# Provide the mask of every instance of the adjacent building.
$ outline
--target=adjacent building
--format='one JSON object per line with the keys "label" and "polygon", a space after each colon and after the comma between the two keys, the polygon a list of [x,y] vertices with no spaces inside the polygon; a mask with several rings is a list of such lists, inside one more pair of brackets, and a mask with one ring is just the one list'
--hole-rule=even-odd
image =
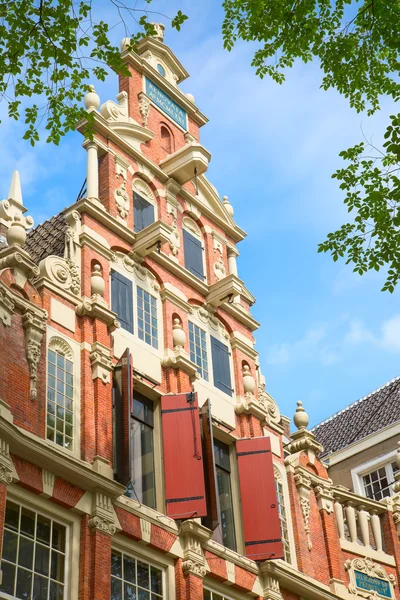
{"label": "adjacent building", "polygon": [[[121,53],[131,76],[120,77],[118,98],[101,103],[94,88],[84,97],[94,134],[91,139],[82,138],[87,160],[87,179],[76,201],[59,214],[36,228],[23,203],[18,173],[14,173],[8,198],[0,202],[0,232],[6,241],[0,250],[0,482],[1,598],[25,600],[327,600],[363,598],[398,598],[400,501],[397,495],[379,502],[334,484],[321,460],[322,446],[308,428],[308,415],[298,401],[292,435],[261,374],[254,336],[258,323],[250,312],[254,299],[236,270],[237,246],[246,236],[235,221],[232,204],[205,177],[211,154],[200,143],[200,128],[208,122],[191,95],[182,93],[178,84],[189,76],[184,67],[163,40],[163,26],[156,25],[157,35],[143,40],[134,53],[127,38],[121,42]],[[77,126],[84,133],[86,119]]]}

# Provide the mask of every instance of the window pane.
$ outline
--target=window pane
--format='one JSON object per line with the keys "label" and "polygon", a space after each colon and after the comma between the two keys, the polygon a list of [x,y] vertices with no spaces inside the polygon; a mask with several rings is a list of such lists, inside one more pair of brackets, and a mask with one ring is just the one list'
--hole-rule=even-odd
{"label": "window pane", "polygon": [[50,600],[63,600],[64,596],[63,590],[64,590],[63,586],[52,581],[51,580],[50,587],[50,597],[49,595]]}
{"label": "window pane", "polygon": [[58,552],[53,550],[51,554],[51,578],[57,581],[62,582],[64,581],[64,555]]}
{"label": "window pane", "polygon": [[52,547],[55,548],[60,551],[63,552],[65,551],[65,527],[62,526],[57,523],[53,522],[52,543]]}
{"label": "window pane", "polygon": [[113,551],[112,555],[111,600],[126,600],[127,598],[137,600],[141,599],[154,600],[163,600],[162,577],[162,571],[130,556]]}
{"label": "window pane", "polygon": [[111,574],[118,577],[122,577],[122,557],[120,553],[113,552],[112,554],[111,561]]}
{"label": "window pane", "polygon": [[48,575],[49,571],[49,563],[50,549],[37,543],[35,551],[35,572],[44,575]]}
{"label": "window pane", "polygon": [[190,351],[190,360],[196,364],[198,372],[202,378],[208,381],[208,361],[206,347],[206,333],[196,325],[189,321],[188,325],[189,329]]}
{"label": "window pane", "polygon": [[33,600],[46,600],[47,598],[49,582],[46,578],[36,575],[35,576],[34,581],[33,596]]}
{"label": "window pane", "polygon": [[148,506],[155,508],[155,483],[154,460],[153,435],[153,429],[143,423],[132,419],[131,426],[131,440],[133,456],[133,463],[132,484],[135,492],[133,496],[139,498],[139,501]]}
{"label": "window pane", "polygon": [[[64,426],[65,416],[64,408],[67,403],[70,410],[72,411],[73,388],[73,363],[67,359],[58,351],[53,352],[49,350],[57,363],[56,373],[57,379],[51,376],[53,369],[52,363],[49,362],[48,367],[49,372],[47,394],[48,401],[47,406],[47,438],[66,448],[72,449],[72,430],[68,431],[69,439],[66,439]],[[53,416],[56,411],[57,421],[55,421]],[[56,406],[52,403],[56,401]],[[56,429],[56,436],[54,430]],[[57,390],[56,394],[54,389]]]}
{"label": "window pane", "polygon": [[156,299],[147,292],[141,288],[137,286],[138,304],[138,330],[139,338],[156,348],[158,347],[158,335],[157,312],[157,308]]}
{"label": "window pane", "polygon": [[123,600],[122,591],[122,581],[118,579],[116,579],[112,577],[111,580],[111,600]]}
{"label": "window pane", "polygon": [[5,520],[5,524],[8,528],[18,532],[19,524],[19,517],[20,507],[12,502],[7,502],[6,507]]}
{"label": "window pane", "polygon": [[149,589],[149,565],[146,565],[148,564],[137,561],[137,584],[142,587],[148,589]]}
{"label": "window pane", "polygon": [[19,568],[17,574],[17,580],[16,593],[17,597],[26,600],[31,600],[32,577],[32,573],[23,569]]}
{"label": "window pane", "polygon": [[15,576],[15,566],[3,561],[1,562],[2,578],[2,583],[0,587],[1,591],[12,595],[14,594]]}
{"label": "window pane", "polygon": [[3,539],[3,553],[2,555],[3,559],[16,563],[17,553],[17,548],[18,538],[17,534],[9,531],[5,529]]}
{"label": "window pane", "polygon": [[151,583],[151,591],[160,595],[162,595],[162,572],[158,569],[151,567],[150,573]]}
{"label": "window pane", "polygon": [[134,559],[130,558],[131,557],[124,556],[124,580],[130,582],[135,583],[136,579],[135,568],[135,563]]}

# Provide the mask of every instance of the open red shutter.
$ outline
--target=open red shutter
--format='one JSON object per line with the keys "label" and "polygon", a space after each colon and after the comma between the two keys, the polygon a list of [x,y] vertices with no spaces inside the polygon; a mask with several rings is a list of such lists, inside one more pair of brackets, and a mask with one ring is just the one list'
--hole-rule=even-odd
{"label": "open red shutter", "polygon": [[128,484],[131,478],[131,467],[132,463],[131,454],[131,446],[130,425],[132,409],[132,364],[130,351],[127,348],[114,370],[114,455],[115,463],[114,470],[116,474],[116,479],[124,485]]}
{"label": "open red shutter", "polygon": [[212,424],[211,405],[209,398],[200,409],[204,466],[204,471],[206,482],[207,514],[203,522],[204,525],[213,531],[218,527],[220,511],[219,504],[219,496],[217,492],[217,480],[214,456],[214,444]]}
{"label": "open red shutter", "polygon": [[193,517],[201,517],[207,515],[203,466],[197,396],[194,392],[189,394],[167,395],[161,397],[161,406],[163,437],[164,463],[167,515],[175,519],[187,519]]}
{"label": "open red shutter", "polygon": [[238,440],[237,445],[238,466],[242,506],[242,511],[246,556],[257,561],[280,558],[284,558],[281,536],[280,521],[277,501],[270,440],[267,436],[255,438]]}

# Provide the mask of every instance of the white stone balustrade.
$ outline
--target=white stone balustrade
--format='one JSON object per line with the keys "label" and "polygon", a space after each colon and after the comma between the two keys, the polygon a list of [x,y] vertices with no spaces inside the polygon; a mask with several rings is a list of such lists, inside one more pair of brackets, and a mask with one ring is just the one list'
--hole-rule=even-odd
{"label": "white stone balustrade", "polygon": [[[352,493],[345,488],[338,486],[333,488],[334,502],[334,509],[339,537],[343,548],[352,545],[356,546],[359,554],[369,555],[374,552],[383,553],[383,541],[380,515],[387,511],[387,506],[383,503],[358,496]],[[365,552],[361,551],[364,546]]]}

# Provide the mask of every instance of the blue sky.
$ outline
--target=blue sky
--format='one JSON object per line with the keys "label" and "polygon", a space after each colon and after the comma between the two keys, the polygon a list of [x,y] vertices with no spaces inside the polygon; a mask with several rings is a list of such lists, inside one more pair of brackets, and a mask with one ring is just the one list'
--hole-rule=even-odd
{"label": "blue sky", "polygon": [[[179,7],[190,17],[179,34],[169,28],[166,18],[154,16],[168,25],[165,39],[192,76],[182,84],[183,91],[194,94],[197,104],[211,121],[202,129],[202,142],[213,155],[208,174],[222,196],[227,194],[235,210],[235,220],[249,235],[240,245],[239,274],[256,298],[253,314],[263,325],[256,335],[262,369],[267,381],[267,389],[277,401],[283,413],[292,416],[298,399],[302,400],[313,425],[400,374],[400,321],[399,290],[392,295],[379,292],[385,277],[375,273],[360,277],[342,263],[334,264],[329,256],[317,254],[317,244],[347,218],[338,184],[330,176],[342,163],[338,152],[362,140],[361,128],[377,145],[394,106],[387,101],[380,112],[371,118],[355,113],[338,94],[319,90],[321,76],[317,65],[297,65],[288,73],[286,83],[280,86],[268,80],[259,81],[250,65],[253,47],[241,43],[230,53],[223,50],[221,33],[222,9],[216,0],[175,0],[167,2],[152,0],[151,9],[171,16]],[[0,168],[2,197],[6,196],[12,169],[20,170],[25,204],[37,224],[74,202],[85,176],[85,155],[79,133],[70,133],[57,148],[41,143],[33,149],[21,139],[23,128],[3,118],[1,127],[2,157]],[[111,76],[106,83],[95,85],[102,102],[115,98],[118,78]],[[106,20],[109,2],[100,0],[95,5]],[[116,42],[125,35],[115,28]]]}

